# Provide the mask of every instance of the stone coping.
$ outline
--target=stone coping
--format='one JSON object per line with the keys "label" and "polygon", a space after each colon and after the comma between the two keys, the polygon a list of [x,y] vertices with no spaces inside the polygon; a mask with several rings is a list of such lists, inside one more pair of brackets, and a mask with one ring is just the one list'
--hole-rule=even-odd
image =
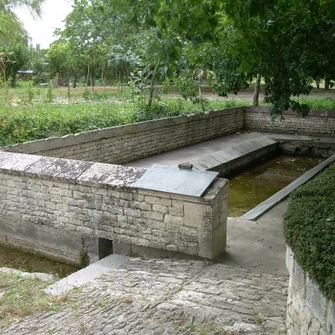
{"label": "stone coping", "polygon": [[316,175],[325,169],[326,167],[335,162],[335,155],[333,155],[315,167],[311,169],[298,178],[287,186],[272,196],[264,201],[254,208],[246,213],[241,218],[249,220],[256,220],[280,202],[289,196],[290,193],[308,181]]}
{"label": "stone coping", "polygon": [[202,197],[198,197],[186,195],[181,195],[137,188],[133,186],[147,170],[142,168],[100,163],[49,157],[35,155],[7,152],[0,152],[0,172],[54,180],[59,180],[77,184],[88,185],[96,184],[99,187],[132,190],[138,193],[150,194],[154,196],[177,199],[200,203],[211,203],[215,198],[227,181],[217,177]]}
{"label": "stone coping", "polygon": [[[311,110],[306,117],[312,116],[319,117],[335,118],[335,111],[333,110]],[[271,108],[267,107],[257,106],[259,107],[252,106],[248,106],[244,108],[245,112],[252,112],[265,113],[269,114]],[[297,111],[292,111],[294,110],[290,109],[284,112],[283,111],[283,115],[295,115],[302,118]]]}

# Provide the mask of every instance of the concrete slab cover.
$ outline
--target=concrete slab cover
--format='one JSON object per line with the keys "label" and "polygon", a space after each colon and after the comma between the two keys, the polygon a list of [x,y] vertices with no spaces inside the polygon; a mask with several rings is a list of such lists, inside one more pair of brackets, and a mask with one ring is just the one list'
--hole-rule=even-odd
{"label": "concrete slab cover", "polygon": [[217,176],[219,172],[213,172],[181,169],[177,167],[166,166],[154,164],[133,186],[139,188],[186,195],[200,197],[211,184]]}
{"label": "concrete slab cover", "polygon": [[75,287],[79,287],[85,284],[90,282],[106,273],[112,269],[117,268],[121,266],[127,261],[128,257],[116,254],[112,254],[95,263],[92,264],[87,267],[76,272],[66,277],[47,287],[44,291],[45,293],[57,296],[65,293]]}

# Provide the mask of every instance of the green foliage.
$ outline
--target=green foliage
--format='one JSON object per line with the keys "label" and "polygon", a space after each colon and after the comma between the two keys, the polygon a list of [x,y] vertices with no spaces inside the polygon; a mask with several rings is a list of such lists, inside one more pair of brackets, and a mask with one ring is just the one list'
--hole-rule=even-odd
{"label": "green foliage", "polygon": [[15,43],[16,44],[10,44],[6,47],[2,49],[2,53],[0,56],[5,66],[5,74],[0,73],[0,79],[3,75],[7,78],[4,78],[7,82],[10,81],[10,87],[16,87],[17,72],[26,62],[28,59],[28,51],[27,46],[23,44],[19,44]]}
{"label": "green foliage", "polygon": [[[142,100],[136,101],[118,98],[111,98],[111,91],[89,93],[89,99],[95,99],[87,103],[79,102],[83,91],[71,90],[71,104],[67,103],[68,97],[68,90],[54,90],[47,88],[32,88],[29,83],[22,82],[23,89],[11,89],[10,96],[15,98],[17,106],[6,106],[4,100],[0,109],[0,146],[2,146],[39,139],[81,132],[96,129],[167,117],[183,115],[190,113],[203,112],[202,106],[183,99],[168,98],[162,99],[154,98],[152,108],[148,108],[146,97]],[[247,105],[245,100],[214,100],[206,102],[208,109],[219,109]],[[43,102],[48,90],[53,94],[54,104],[49,104]],[[22,103],[27,101],[27,95],[30,89],[33,93],[32,102],[28,105]],[[0,101],[4,97],[0,95]],[[62,104],[56,104],[59,100]],[[108,101],[104,100],[109,97]]]}
{"label": "green foliage", "polygon": [[117,104],[98,104],[93,106],[89,106],[84,104],[68,105],[65,107],[62,105],[51,105],[41,104],[33,106],[17,107],[9,107],[1,109],[0,114],[0,146],[1,146],[54,136],[60,136],[73,133],[78,133],[83,131],[118,125],[129,123],[129,113],[130,115],[133,107],[129,106],[127,111],[125,106],[122,107]]}
{"label": "green foliage", "polygon": [[87,101],[102,101],[106,100],[110,97],[110,93],[106,90],[104,90],[98,93],[99,92],[90,92],[87,87],[86,88],[83,94],[83,98]]}
{"label": "green foliage", "polygon": [[27,102],[32,103],[32,102],[34,95],[33,89],[30,83],[28,84],[27,93]]}
{"label": "green foliage", "polygon": [[48,66],[49,68],[47,61],[46,63],[45,54],[45,50],[40,51],[30,50],[30,67],[33,71],[33,84],[36,86],[42,84],[48,83],[50,80],[50,76]]}
{"label": "green foliage", "polygon": [[53,83],[51,82],[50,81],[45,95],[44,102],[47,103],[52,103],[53,101]]}
{"label": "green foliage", "polygon": [[285,235],[287,243],[291,246],[295,253],[296,259],[303,269],[308,272],[313,279],[319,286],[325,296],[335,301],[335,200],[335,163],[311,181],[301,187],[292,194],[290,203],[285,218]]}
{"label": "green foliage", "polygon": [[[301,98],[297,101],[301,104],[304,105],[308,105],[309,109],[314,110],[326,110],[330,111],[331,110],[335,110],[335,99],[329,98],[313,98],[307,97],[309,98]],[[295,100],[294,98],[293,101]]]}

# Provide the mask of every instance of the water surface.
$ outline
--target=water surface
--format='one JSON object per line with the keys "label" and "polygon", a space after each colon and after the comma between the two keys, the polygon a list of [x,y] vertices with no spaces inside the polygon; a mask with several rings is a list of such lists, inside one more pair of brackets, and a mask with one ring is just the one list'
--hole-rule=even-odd
{"label": "water surface", "polygon": [[3,267],[15,268],[16,269],[28,272],[37,272],[48,273],[56,275],[61,278],[62,278],[78,270],[78,268],[72,266],[33,255],[20,251],[12,249],[7,248],[0,246],[0,268]]}
{"label": "water surface", "polygon": [[241,216],[292,182],[308,170],[321,163],[324,159],[301,157],[297,157],[282,155],[268,161],[264,162],[257,166],[244,171],[240,174],[232,178],[229,178],[230,188],[228,198],[228,215],[234,217]]}

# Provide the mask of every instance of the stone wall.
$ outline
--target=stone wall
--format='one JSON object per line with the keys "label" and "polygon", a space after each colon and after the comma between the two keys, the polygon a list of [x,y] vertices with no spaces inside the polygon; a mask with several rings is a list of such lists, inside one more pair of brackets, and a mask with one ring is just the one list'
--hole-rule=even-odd
{"label": "stone wall", "polygon": [[288,295],[287,316],[287,322],[286,322],[289,335],[331,335],[335,334],[335,302],[326,299],[320,291],[318,287],[308,275],[308,274],[303,271],[295,259],[294,254],[291,249],[287,246],[286,259],[286,264],[290,275]]}
{"label": "stone wall", "polygon": [[256,131],[291,134],[299,134],[312,136],[335,137],[335,111],[311,111],[308,116],[304,118],[298,115],[296,112],[288,111],[283,114],[285,120],[280,120],[280,117],[273,121],[270,116],[270,109],[265,107],[245,107],[245,129],[252,131]]}
{"label": "stone wall", "polygon": [[102,129],[64,136],[34,141],[1,148],[1,150],[6,151],[80,160],[117,164],[123,164],[140,159],[212,139],[228,135],[242,130],[305,135],[329,137],[335,137],[335,112],[327,111],[320,112],[312,111],[308,117],[303,118],[292,112],[283,113],[286,120],[282,121],[278,117],[274,122],[270,116],[270,109],[263,107],[240,107],[236,108],[208,112],[179,117],[174,117]]}
{"label": "stone wall", "polygon": [[146,157],[158,154],[226,135],[231,134],[243,129],[244,119],[243,108],[229,109],[196,114],[186,116],[169,118],[91,131],[73,135],[68,135],[63,137],[34,141],[12,146],[2,149],[7,151],[42,155],[63,158],[118,164],[123,164]]}
{"label": "stone wall", "polygon": [[111,240],[116,243],[140,246],[212,258],[224,251],[226,243],[226,226],[228,182],[223,179],[216,179],[203,198],[166,193],[136,188],[132,185],[145,173],[145,169],[127,167],[89,162],[14,153],[0,152],[0,243],[6,244],[41,253],[77,264],[81,262],[87,253],[91,262],[99,258],[99,241]]}

